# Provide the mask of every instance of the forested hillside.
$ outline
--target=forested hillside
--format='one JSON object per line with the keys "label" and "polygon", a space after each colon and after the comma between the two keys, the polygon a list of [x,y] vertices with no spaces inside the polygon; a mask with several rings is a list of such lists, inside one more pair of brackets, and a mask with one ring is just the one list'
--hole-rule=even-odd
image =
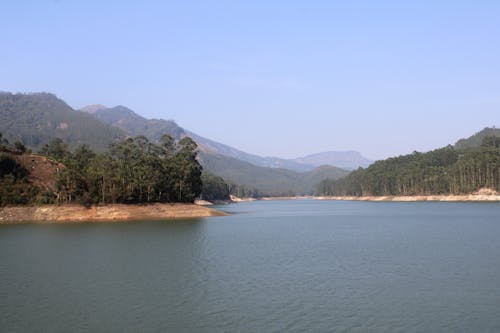
{"label": "forested hillside", "polygon": [[132,136],[138,136],[142,135],[153,141],[159,141],[164,134],[168,134],[178,141],[183,136],[187,136],[185,131],[173,121],[160,119],[147,119],[141,116],[124,106],[117,106],[112,108],[100,109],[93,111],[92,115],[103,122],[121,129]]}
{"label": "forested hillside", "polygon": [[491,128],[487,127],[468,138],[461,139],[456,142],[454,147],[459,150],[462,149],[477,148],[481,146],[485,137],[500,137],[500,129],[493,127]]}
{"label": "forested hillside", "polygon": [[[23,94],[0,93],[0,130],[10,142],[18,141],[37,152],[46,144],[54,140],[62,140],[67,146],[67,151],[74,151],[82,145],[98,153],[105,152],[111,143],[115,145],[129,137],[143,136],[151,145],[161,145],[162,136],[166,134],[178,141],[190,134],[174,122],[160,119],[147,119],[123,106],[109,108],[99,105],[84,108],[86,112],[75,111],[63,101],[49,93]],[[240,196],[261,196],[311,194],[314,190],[314,185],[325,178],[336,179],[346,175],[347,171],[335,167],[327,166],[319,168],[290,160],[268,157],[262,157],[245,153],[233,148],[202,137],[192,133],[201,144],[199,160],[207,172],[223,179],[232,194]],[[251,160],[253,164],[223,154],[239,156],[244,159]],[[287,167],[308,172],[300,172],[276,167],[279,166]],[[273,167],[262,167],[254,164],[264,164]],[[210,182],[216,178],[207,177]]]}
{"label": "forested hillside", "polygon": [[[167,133],[176,139],[189,135],[199,144],[200,152],[200,161],[205,171],[222,178],[225,182],[229,183],[230,192],[235,195],[257,197],[262,196],[312,194],[315,185],[324,178],[332,178],[336,179],[346,175],[348,171],[330,166],[324,166],[320,168],[308,167],[297,162],[284,163],[288,160],[264,158],[239,151],[233,148],[207,139],[185,130],[172,121],[152,119],[146,119],[128,108],[121,106],[112,108],[92,109],[92,115],[106,123],[118,127],[131,135],[143,135],[153,142],[157,142],[163,134]],[[256,164],[263,163],[263,159],[272,166],[283,165],[302,170],[311,170],[307,172],[299,172],[281,168],[259,166],[246,161],[230,157],[234,155],[255,162]],[[206,179],[211,181],[215,178],[207,177]],[[225,154],[216,153],[221,151]]]}
{"label": "forested hillside", "polygon": [[376,162],[366,169],[361,168],[353,172],[346,177],[339,180],[326,179],[318,184],[315,192],[319,195],[376,196],[395,195],[419,195],[442,194],[455,194],[470,193],[484,187],[490,188],[500,191],[500,137],[488,136],[483,136],[481,145],[474,149],[469,144],[467,149],[460,149],[450,146],[425,153],[415,153],[388,159]]}
{"label": "forested hillside", "polygon": [[127,135],[122,130],[103,123],[88,114],[76,111],[52,94],[46,93],[24,94],[16,94],[0,92],[0,130],[6,138],[12,142],[17,140],[34,149],[38,149],[44,144],[57,137],[62,139],[72,148],[85,144],[99,151],[104,151],[111,142],[124,139]]}
{"label": "forested hillside", "polygon": [[[40,168],[47,169],[46,165],[35,164],[23,165],[26,161],[30,163],[41,156],[26,154],[26,149],[20,142],[14,147],[5,139],[0,146],[0,183],[2,187],[0,193],[1,204],[72,203],[78,202],[86,205],[102,203],[192,202],[200,195],[202,188],[201,167],[196,158],[197,152],[196,144],[188,136],[176,142],[172,137],[164,135],[159,144],[154,144],[144,137],[136,137],[113,143],[105,153],[97,153],[84,144],[73,151],[58,137],[42,147],[39,153],[53,161],[61,163],[56,172],[45,175],[46,179],[41,179],[39,184],[35,184],[30,176]],[[51,183],[55,185],[42,187],[44,183]],[[27,155],[29,158],[19,158]]]}

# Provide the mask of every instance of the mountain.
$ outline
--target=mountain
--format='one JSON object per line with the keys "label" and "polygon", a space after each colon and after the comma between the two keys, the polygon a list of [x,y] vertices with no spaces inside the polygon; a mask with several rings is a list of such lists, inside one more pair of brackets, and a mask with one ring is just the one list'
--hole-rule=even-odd
{"label": "mountain", "polygon": [[493,127],[491,128],[487,127],[482,130],[476,133],[468,138],[461,139],[456,142],[454,146],[457,149],[461,149],[476,148],[481,146],[485,137],[490,136],[496,137],[500,137],[500,129]]}
{"label": "mountain", "polygon": [[191,137],[201,146],[212,153],[219,154],[245,161],[258,166],[273,168],[283,168],[299,172],[310,171],[320,166],[325,165],[335,166],[341,168],[349,170],[357,169],[359,167],[368,167],[373,161],[368,159],[355,151],[351,151],[339,152],[333,151],[315,154],[293,159],[286,159],[274,157],[263,157],[256,155],[247,153],[229,146],[202,137],[192,132],[186,132]]}
{"label": "mountain", "polygon": [[132,136],[136,136],[143,135],[152,140],[159,140],[161,136],[167,133],[176,139],[180,139],[186,133],[183,128],[179,127],[175,122],[161,119],[146,119],[128,108],[123,106],[115,106],[117,107],[95,110],[92,114],[93,116],[105,123],[119,128]]}
{"label": "mountain", "polygon": [[309,171],[315,168],[314,166],[296,162],[290,160],[273,157],[263,157],[256,155],[247,153],[232,147],[200,136],[192,132],[187,131],[186,134],[193,138],[205,152],[222,155],[244,161],[258,166],[270,168],[282,168],[300,172]]}
{"label": "mountain", "polygon": [[199,146],[201,150],[211,154],[218,154],[242,160],[253,164],[259,166],[274,168],[284,168],[297,171],[306,171],[314,169],[314,166],[296,162],[289,160],[270,157],[262,157],[244,152],[229,146],[203,137],[192,132],[188,131],[177,125],[174,121],[159,119],[146,119],[128,108],[123,106],[118,106],[111,108],[98,109],[95,105],[83,108],[82,111],[89,112],[98,119],[108,124],[119,128],[126,132],[132,136],[143,135],[152,140],[159,140],[163,134],[167,133],[177,139],[183,136],[189,136],[195,140]]}
{"label": "mountain", "polygon": [[153,140],[158,140],[163,134],[167,133],[177,139],[183,136],[189,136],[195,140],[199,146],[201,150],[211,154],[218,154],[248,162],[257,166],[273,168],[280,168],[287,169],[299,172],[310,171],[321,165],[329,165],[347,169],[355,169],[359,167],[365,167],[372,163],[372,161],[364,157],[359,153],[354,151],[342,152],[329,152],[317,154],[295,159],[285,159],[274,157],[263,157],[256,155],[247,153],[232,147],[203,137],[195,133],[186,130],[177,125],[174,121],[159,119],[146,119],[128,108],[123,106],[117,106],[113,108],[99,108],[102,107],[98,104],[83,108],[82,111],[89,112],[101,121],[119,128],[133,136],[143,135]]}
{"label": "mountain", "polygon": [[100,110],[107,109],[109,108],[105,106],[100,104],[95,104],[93,105],[89,105],[79,110],[92,114]]}
{"label": "mountain", "polygon": [[257,189],[263,194],[269,196],[283,196],[313,194],[315,185],[325,178],[337,179],[345,176],[350,172],[339,168],[330,166],[323,166],[307,172],[298,172],[291,170],[279,168],[273,168],[257,166],[245,161],[231,157],[218,154],[212,154],[201,151],[199,155],[201,163],[205,171],[215,174],[230,182]]}
{"label": "mountain", "polygon": [[294,159],[295,162],[306,165],[311,165],[317,167],[323,165],[333,165],[345,169],[353,170],[359,167],[366,167],[373,163],[373,161],[368,159],[363,156],[358,152],[354,151],[346,151],[340,152],[334,151],[325,152],[310,155],[300,158]]}
{"label": "mountain", "polygon": [[38,149],[44,144],[57,137],[63,139],[72,149],[82,144],[86,144],[99,151],[105,150],[110,143],[116,140],[120,140],[126,138],[126,133],[119,129],[103,123],[91,115],[73,110],[70,106],[54,95],[49,93],[17,94],[2,92],[0,96],[0,132],[10,141],[20,140],[33,149]]}
{"label": "mountain", "polygon": [[[185,130],[172,121],[160,119],[147,119],[123,106],[108,108],[98,105],[84,108],[85,112],[79,112],[74,110],[62,100],[50,93],[22,94],[0,93],[0,132],[10,141],[20,140],[30,148],[37,150],[44,144],[57,137],[62,139],[73,149],[82,144],[86,144],[99,151],[105,150],[111,142],[124,139],[128,136],[144,135],[153,141],[159,140],[163,134],[169,134],[177,139],[191,135],[200,146],[200,161],[206,170],[231,182],[257,189],[264,194],[273,195],[311,194],[315,184],[325,177],[336,179],[346,175],[347,171],[334,167],[323,167],[316,169],[312,166],[282,159],[261,157],[243,152],[233,148],[202,137]],[[306,172],[300,172],[278,167],[280,166],[302,171],[310,170]],[[243,160],[252,160],[255,164]],[[266,165],[259,167],[259,163]]]}
{"label": "mountain", "polygon": [[156,141],[160,139],[163,134],[168,134],[179,140],[182,136],[189,136],[195,140],[199,146],[200,152],[200,161],[206,171],[221,177],[230,182],[257,189],[265,195],[290,195],[298,193],[305,194],[313,193],[314,185],[324,178],[338,178],[344,176],[349,172],[336,167],[328,166],[317,169],[314,166],[278,158],[266,158],[246,153],[231,147],[203,137],[182,128],[172,121],[159,119],[146,119],[133,111],[123,106],[118,106],[113,108],[95,110],[92,115],[98,119],[110,125],[118,127],[132,136],[144,135],[151,140]]}
{"label": "mountain", "polygon": [[337,180],[330,180],[326,179],[319,183],[316,193],[323,195],[369,196],[410,195],[461,194],[468,194],[480,191],[485,191],[489,192],[500,191],[500,141],[495,128],[487,128],[466,139],[459,140],[455,146],[449,145],[445,147],[424,153],[416,152],[375,162],[365,169],[359,169],[350,173],[347,177]]}
{"label": "mountain", "polygon": [[167,133],[177,139],[186,134],[187,132],[173,121],[160,119],[148,119],[143,117],[127,107],[120,105],[111,108],[105,107],[100,108],[101,104],[97,104],[84,107],[79,110],[88,113],[105,123],[119,128],[126,132],[132,136],[136,136],[143,135],[153,140],[159,140],[163,134]]}

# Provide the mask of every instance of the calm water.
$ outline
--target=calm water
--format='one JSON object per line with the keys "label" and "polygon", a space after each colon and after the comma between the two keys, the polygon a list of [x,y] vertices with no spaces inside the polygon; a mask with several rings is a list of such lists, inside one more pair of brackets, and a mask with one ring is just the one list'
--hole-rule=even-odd
{"label": "calm water", "polygon": [[121,224],[39,225],[0,226],[0,332],[326,332],[500,332],[500,204],[466,203],[387,203],[341,202],[303,200],[244,203],[222,207],[235,215],[180,222],[142,222]]}

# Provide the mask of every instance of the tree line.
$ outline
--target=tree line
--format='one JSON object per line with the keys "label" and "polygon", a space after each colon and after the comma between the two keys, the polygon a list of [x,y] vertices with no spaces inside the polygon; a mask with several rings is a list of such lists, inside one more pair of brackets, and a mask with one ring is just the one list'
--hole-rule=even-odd
{"label": "tree line", "polygon": [[500,138],[488,136],[483,139],[481,146],[475,149],[456,149],[450,146],[424,153],[415,152],[411,154],[392,158],[376,162],[367,168],[361,168],[351,173],[346,177],[338,180],[325,179],[316,186],[316,195],[353,196],[417,195],[450,194],[457,194],[470,193],[484,187],[490,188],[500,191]]}
{"label": "tree line", "polygon": [[[177,141],[168,135],[164,135],[158,143],[150,142],[144,135],[111,144],[105,153],[97,153],[84,144],[72,152],[63,140],[56,138],[42,147],[38,153],[62,163],[65,167],[59,169],[55,181],[55,191],[40,203],[71,203],[78,202],[87,204],[173,202],[193,202],[202,193],[202,168],[197,159],[197,144],[188,136]],[[40,199],[35,197],[40,191],[32,186],[29,192],[28,171],[15,160],[14,155],[26,153],[27,149],[20,141],[12,145],[0,135],[0,181],[2,185],[2,204],[16,204],[39,203]]]}
{"label": "tree line", "polygon": [[97,153],[86,145],[81,145],[72,152],[62,139],[56,138],[45,144],[37,153],[63,164],[64,168],[59,168],[55,181],[55,191],[48,191],[32,185],[27,177],[31,174],[13,156],[32,152],[23,143],[18,140],[12,144],[0,134],[0,205],[15,204],[52,204],[81,203],[86,205],[120,203],[185,202],[192,202],[197,198],[212,201],[230,200],[230,194],[242,197],[258,197],[262,194],[256,189],[243,185],[227,182],[222,178],[207,172],[202,172],[202,168],[197,158],[197,145],[189,136],[177,141],[165,134],[156,144],[142,135],[111,144],[105,153]]}
{"label": "tree line", "polygon": [[201,179],[202,169],[196,158],[197,152],[197,145],[191,138],[186,137],[177,142],[168,135],[164,135],[158,143],[153,143],[143,136],[128,139],[111,144],[106,152],[99,154],[90,149],[87,145],[81,145],[72,153],[62,140],[57,138],[42,147],[39,153],[46,156],[51,157],[65,165],[67,169],[61,170],[56,184],[58,193],[57,198],[58,203],[70,203],[77,200],[86,204],[174,202],[192,202],[200,195],[202,186]]}

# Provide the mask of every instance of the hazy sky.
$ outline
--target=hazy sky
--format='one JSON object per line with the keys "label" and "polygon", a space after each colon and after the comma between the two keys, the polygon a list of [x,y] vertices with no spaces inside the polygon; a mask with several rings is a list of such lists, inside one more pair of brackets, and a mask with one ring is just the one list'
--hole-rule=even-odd
{"label": "hazy sky", "polygon": [[0,16],[2,43],[0,51],[0,90],[16,92],[52,91],[75,108],[97,103],[109,106],[124,105],[147,117],[173,119],[181,126],[204,136],[255,154],[289,157],[330,150],[357,150],[369,157],[376,158],[436,148],[470,135],[486,126],[500,125],[500,1],[154,1],[13,1],[2,1]]}

